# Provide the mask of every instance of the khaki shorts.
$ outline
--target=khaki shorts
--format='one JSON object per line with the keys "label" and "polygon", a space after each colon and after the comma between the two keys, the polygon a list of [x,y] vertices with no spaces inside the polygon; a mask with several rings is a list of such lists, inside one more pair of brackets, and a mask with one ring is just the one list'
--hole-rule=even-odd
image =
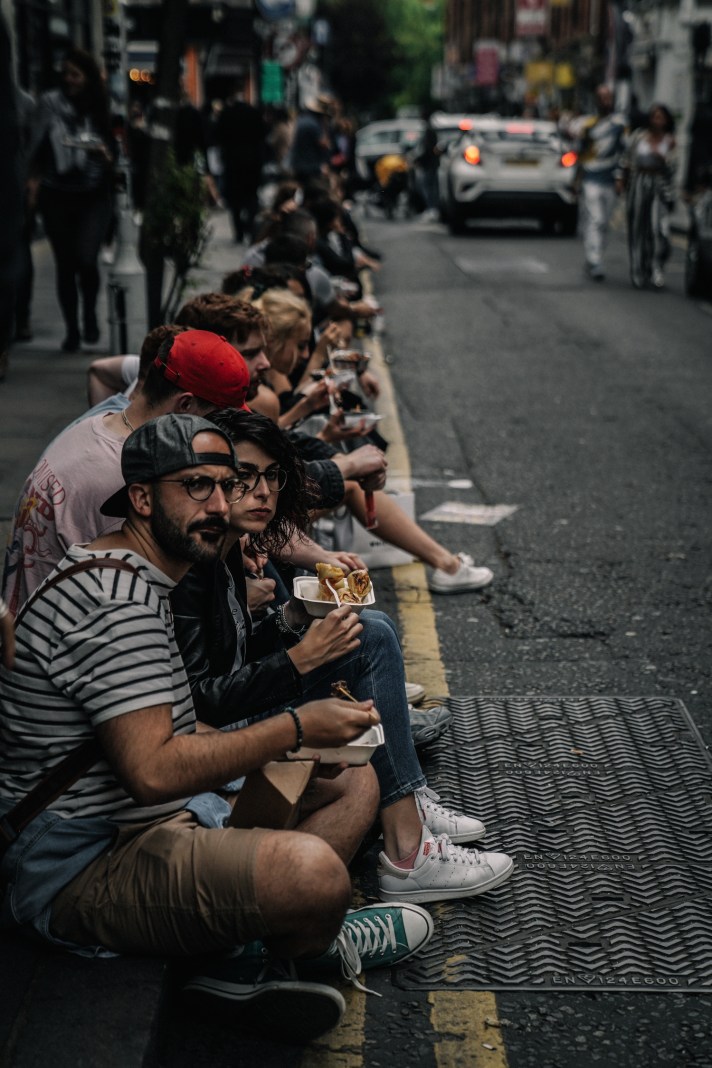
{"label": "khaki shorts", "polygon": [[54,899],[50,929],[53,936],[80,946],[100,945],[116,952],[156,953],[162,955],[200,954],[223,950],[270,935],[255,898],[254,877],[255,854],[261,838],[273,832],[256,829],[213,829],[200,827],[191,813],[185,811],[158,823],[122,828],[112,849],[101,855]]}

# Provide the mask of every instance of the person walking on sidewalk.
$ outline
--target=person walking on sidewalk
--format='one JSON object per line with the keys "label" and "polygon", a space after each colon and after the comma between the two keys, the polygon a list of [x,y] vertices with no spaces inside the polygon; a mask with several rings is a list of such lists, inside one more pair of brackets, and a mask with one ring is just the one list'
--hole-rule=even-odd
{"label": "person walking on sidewalk", "polygon": [[652,284],[656,289],[664,286],[664,267],[670,255],[670,216],[675,200],[674,182],[677,162],[674,119],[668,108],[661,104],[655,104],[649,110],[646,125],[632,135],[623,160],[621,186],[626,190],[628,239],[631,282],[636,289]]}
{"label": "person walking on sidewalk", "polygon": [[215,129],[215,139],[221,153],[223,166],[223,194],[230,211],[235,242],[240,243],[247,237],[252,241],[254,222],[259,207],[258,192],[265,153],[266,128],[259,110],[246,100],[247,81],[244,77],[235,85],[234,90],[219,115]]}
{"label": "person walking on sidewalk", "polygon": [[[126,517],[121,529],[84,546],[72,546],[45,589],[36,595],[18,625],[15,669],[0,672],[0,811],[6,815],[70,752],[86,741],[96,743],[96,762],[15,837],[2,860],[4,925],[28,925],[52,943],[79,951],[202,957],[195,992],[211,997],[220,988],[226,967],[231,975],[229,1014],[296,1040],[312,1038],[338,1023],[346,1005],[340,993],[327,984],[298,979],[293,959],[327,957],[360,971],[361,926],[391,923],[396,944],[387,962],[408,956],[429,941],[433,923],[419,906],[373,908],[346,915],[352,890],[347,865],[373,820],[379,791],[370,765],[346,769],[334,779],[315,778],[296,832],[226,826],[234,798],[232,781],[302,746],[344,746],[380,720],[372,701],[316,700],[238,732],[213,731],[198,723],[173,628],[167,595],[193,564],[220,557],[230,503],[241,493],[234,448],[222,430],[198,416],[177,414],[151,419],[128,437],[122,453],[123,486],[105,504]],[[213,971],[203,955],[213,955]]]}
{"label": "person walking on sidewalk", "polygon": [[605,277],[604,259],[609,227],[617,196],[616,182],[621,176],[620,163],[624,147],[625,123],[621,116],[614,114],[614,100],[612,90],[606,85],[599,85],[596,91],[597,115],[588,117],[577,125],[580,140],[579,151],[579,179],[581,188],[582,228],[586,271],[593,280],[602,281]]}
{"label": "person walking on sidewalk", "polygon": [[[112,181],[113,161],[112,138],[107,94],[98,64],[91,55],[76,47],[66,51],[63,63],[61,87],[43,94],[40,99],[30,164],[31,210],[35,194],[55,260],[57,293],[66,329],[61,347],[64,352],[78,352],[82,340],[94,345],[100,337],[96,306],[100,282],[98,258],[101,245],[108,232],[112,211]],[[79,329],[79,297],[81,293],[83,330]]]}

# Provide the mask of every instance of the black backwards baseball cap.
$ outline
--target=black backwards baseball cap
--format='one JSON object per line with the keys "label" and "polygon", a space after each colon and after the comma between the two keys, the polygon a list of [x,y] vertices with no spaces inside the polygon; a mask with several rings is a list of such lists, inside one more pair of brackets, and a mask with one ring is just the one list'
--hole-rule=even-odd
{"label": "black backwards baseball cap", "polygon": [[[121,458],[121,467],[125,485],[103,503],[99,511],[105,516],[127,517],[129,505],[128,488],[132,484],[156,481],[161,477],[181,469],[204,465],[224,465],[237,469],[237,459],[231,439],[213,423],[202,417],[190,414],[167,414],[148,421],[132,432],[124,443]],[[228,447],[228,452],[195,452],[192,442],[196,435],[205,431],[216,434],[223,439]]]}

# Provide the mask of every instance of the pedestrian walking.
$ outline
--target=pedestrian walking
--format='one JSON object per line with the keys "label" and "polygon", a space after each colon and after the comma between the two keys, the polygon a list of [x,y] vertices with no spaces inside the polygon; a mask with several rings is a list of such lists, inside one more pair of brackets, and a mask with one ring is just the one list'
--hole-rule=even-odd
{"label": "pedestrian walking", "polygon": [[657,289],[664,286],[664,266],[670,254],[670,217],[675,198],[674,183],[677,159],[674,118],[666,105],[656,104],[650,108],[645,125],[633,133],[624,158],[621,185],[626,189],[628,241],[631,283],[638,289],[651,284]]}
{"label": "pedestrian walking", "polygon": [[27,177],[28,153],[36,122],[37,104],[33,96],[20,87],[15,86],[19,135],[20,139],[18,165],[20,187],[22,191],[21,222],[18,273],[15,297],[15,341],[28,341],[32,339],[31,318],[31,307],[34,278],[34,268],[32,256],[32,241],[35,230],[35,212],[28,202]]}
{"label": "pedestrian walking", "polygon": [[294,129],[290,157],[291,170],[298,181],[304,183],[327,172],[331,149],[328,127],[328,100],[323,96],[315,96],[307,99],[296,121]]}
{"label": "pedestrian walking", "polygon": [[13,332],[15,303],[20,261],[21,233],[21,195],[19,174],[20,144],[16,91],[12,79],[10,39],[5,19],[0,14],[0,141],[4,149],[0,166],[0,195],[3,208],[3,225],[0,229],[0,382],[6,377]]}
{"label": "pedestrian walking", "polygon": [[436,219],[438,212],[438,170],[441,151],[438,146],[437,133],[432,124],[430,117],[428,117],[418,152],[414,160],[416,170],[418,190],[425,206],[423,214],[426,219]]}
{"label": "pedestrian walking", "polygon": [[214,133],[215,141],[221,152],[223,169],[222,180],[223,193],[231,214],[235,242],[240,243],[248,236],[252,237],[254,222],[258,209],[258,191],[265,152],[266,129],[260,112],[245,99],[245,84],[239,84],[219,115]]}
{"label": "pedestrian walking", "polygon": [[[100,281],[98,258],[101,245],[107,235],[112,213],[112,138],[107,94],[98,64],[91,55],[76,47],[66,52],[62,66],[61,87],[43,94],[39,103],[36,133],[30,168],[34,175],[33,190],[38,193],[37,203],[55,259],[57,293],[67,332],[61,346],[63,352],[78,352],[82,340],[95,345],[100,333],[95,310]],[[81,293],[83,330],[79,330],[79,297]]]}
{"label": "pedestrian walking", "polygon": [[596,90],[597,115],[585,118],[579,126],[579,180],[581,188],[582,228],[586,271],[593,280],[601,281],[605,278],[604,257],[609,227],[616,201],[617,191],[616,183],[621,174],[620,163],[624,147],[625,125],[623,118],[615,113],[613,93],[607,85],[600,85]]}

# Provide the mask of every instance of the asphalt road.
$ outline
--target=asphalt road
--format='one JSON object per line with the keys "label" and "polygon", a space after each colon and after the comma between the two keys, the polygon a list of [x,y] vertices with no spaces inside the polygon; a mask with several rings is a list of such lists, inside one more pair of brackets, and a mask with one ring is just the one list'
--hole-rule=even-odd
{"label": "asphalt road", "polygon": [[[664,292],[637,292],[630,287],[622,232],[612,234],[605,284],[585,279],[579,240],[545,237],[533,229],[475,225],[465,237],[453,238],[438,223],[400,222],[384,225],[371,220],[368,236],[388,257],[377,285],[386,307],[392,378],[408,445],[419,515],[450,500],[466,504],[517,505],[517,512],[492,527],[424,523],[440,540],[492,567],[497,579],[483,596],[434,599],[440,649],[451,694],[663,695],[682,699],[709,745],[712,741],[710,693],[710,500],[712,424],[711,306],[686,299],[682,287],[683,259],[678,240]],[[463,1027],[458,1063],[481,1065],[496,1055],[511,1066],[712,1065],[712,998],[671,993],[654,996],[593,993],[496,995],[503,1052],[488,1055],[477,1035]],[[472,489],[457,489],[443,483],[470,479]]]}

